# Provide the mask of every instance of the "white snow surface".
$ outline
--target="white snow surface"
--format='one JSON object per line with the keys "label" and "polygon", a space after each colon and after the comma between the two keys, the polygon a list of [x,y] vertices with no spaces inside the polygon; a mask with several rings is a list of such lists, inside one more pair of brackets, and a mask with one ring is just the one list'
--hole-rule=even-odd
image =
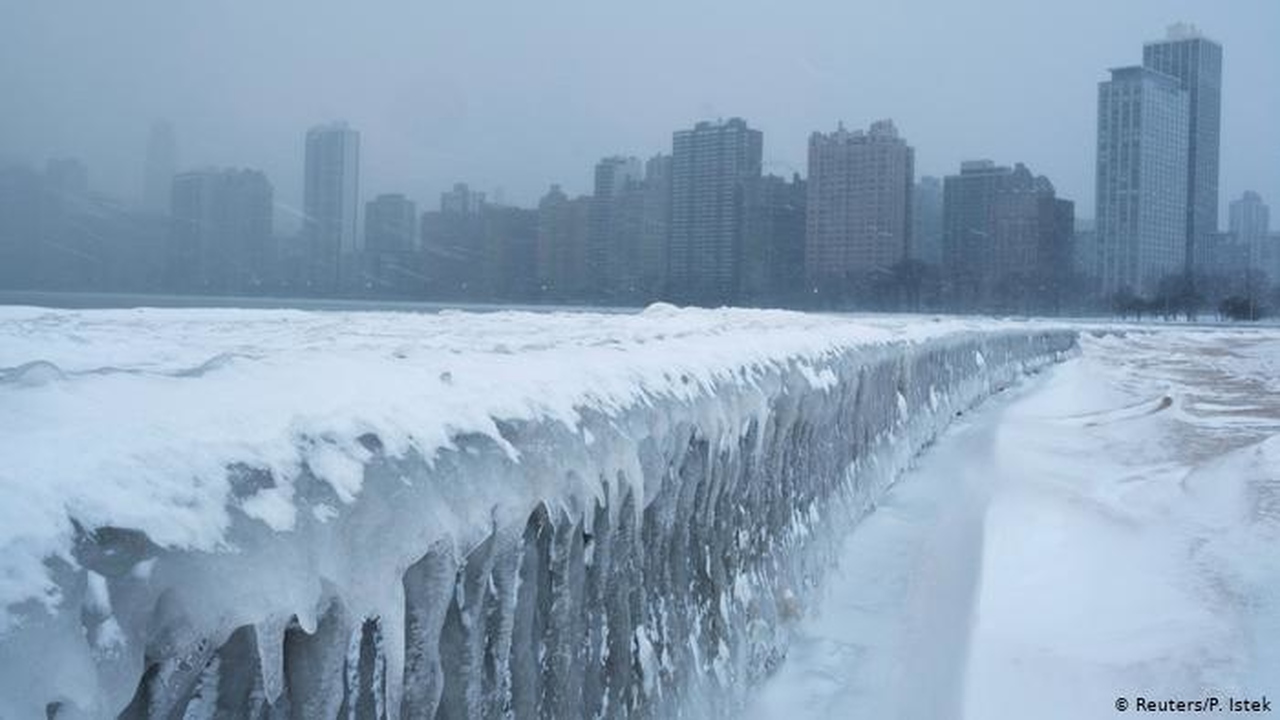
{"label": "white snow surface", "polygon": [[1280,697],[1280,331],[1273,329],[1145,329],[1081,334],[1081,354],[980,409],[952,427],[846,539],[838,566],[825,581],[824,599],[798,624],[787,661],[756,696],[748,718],[1100,718],[1116,718],[1115,700],[1178,700]]}
{"label": "white snow surface", "polygon": [[[797,367],[818,388],[831,380],[818,366],[824,358],[852,347],[890,345],[1011,327],[995,321],[825,316],[776,311],[678,309],[658,304],[638,314],[440,312],[432,314],[215,309],[52,310],[27,307],[0,307],[0,561],[0,634],[15,621],[11,609],[35,599],[54,608],[60,600],[45,561],[52,556],[71,561],[72,519],[89,529],[110,526],[138,529],[162,547],[204,550],[225,548],[232,507],[280,532],[295,528],[301,512],[322,521],[336,509],[296,497],[294,482],[305,466],[345,504],[359,495],[368,451],[355,438],[374,433],[392,456],[415,451],[428,458],[462,434],[480,433],[503,443],[494,419],[552,418],[574,426],[584,408],[608,411],[665,396],[688,397],[720,381],[783,366]],[[232,462],[270,470],[275,485],[237,496],[226,472]],[[507,504],[527,511],[529,499],[548,495],[549,488],[531,487],[524,497],[484,497],[484,488],[474,488],[476,508]],[[441,512],[436,523],[459,517],[488,520],[488,512]]]}

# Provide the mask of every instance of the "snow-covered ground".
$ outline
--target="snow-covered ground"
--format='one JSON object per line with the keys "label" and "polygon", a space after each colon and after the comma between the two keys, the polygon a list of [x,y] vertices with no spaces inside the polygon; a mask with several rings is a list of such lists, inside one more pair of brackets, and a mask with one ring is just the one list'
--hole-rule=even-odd
{"label": "snow-covered ground", "polygon": [[[1081,354],[1020,384],[1020,378],[1060,358],[1073,339],[1048,325],[984,320],[832,316],[657,306],[637,315],[514,312],[433,314],[216,310],[57,311],[0,307],[0,717],[37,715],[52,700],[60,718],[112,716],[127,703],[138,716],[289,708],[297,716],[333,717],[340,707],[402,707],[407,714],[484,715],[511,707],[575,716],[626,710],[666,717],[758,685],[748,717],[1005,718],[1113,718],[1115,699],[1280,696],[1280,330],[1082,326]],[[882,488],[960,411],[966,411],[886,496]],[[787,644],[779,671],[760,684]]]}
{"label": "snow-covered ground", "polygon": [[200,716],[213,705],[235,717],[271,711],[307,718],[401,709],[410,717],[485,717],[515,709],[517,716],[673,715],[691,706],[724,707],[762,676],[786,645],[782,621],[803,607],[837,537],[954,415],[1072,349],[1075,334],[1046,324],[914,317],[856,318],[751,310],[697,310],[656,306],[636,315],[516,312],[431,314],[205,309],[77,311],[0,307],[0,717],[106,717]]}
{"label": "snow-covered ground", "polygon": [[[494,420],[549,418],[577,427],[583,408],[609,413],[662,396],[690,398],[721,380],[795,364],[818,387],[835,380],[821,365],[848,348],[887,346],[1010,327],[988,321],[863,318],[855,320],[787,312],[653,308],[636,315],[513,312],[369,313],[194,309],[59,311],[0,306],[0,566],[0,609],[52,593],[42,559],[70,553],[72,517],[90,527],[109,525],[139,529],[160,545],[212,549],[225,542],[228,504],[276,530],[290,530],[298,521],[292,482],[305,464],[346,503],[362,490],[362,465],[371,454],[356,438],[373,433],[392,455],[414,451],[429,457],[461,435],[476,433],[502,439]],[[268,469],[278,483],[237,499],[225,467],[232,462]],[[521,507],[564,488],[542,486],[513,501]],[[9,612],[0,612],[0,631],[9,623]],[[323,516],[333,508],[307,507]]]}
{"label": "snow-covered ground", "polygon": [[977,410],[947,432],[846,540],[838,568],[827,578],[824,599],[798,626],[786,663],[760,691],[748,716],[755,718],[1079,718],[1117,718],[1116,699],[1173,699],[1280,696],[1280,330],[1134,330],[1082,335],[1082,354]]}

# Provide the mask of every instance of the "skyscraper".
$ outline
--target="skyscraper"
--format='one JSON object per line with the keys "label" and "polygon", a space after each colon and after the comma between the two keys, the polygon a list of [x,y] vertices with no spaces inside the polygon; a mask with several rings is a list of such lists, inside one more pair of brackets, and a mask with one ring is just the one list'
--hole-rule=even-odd
{"label": "skyscraper", "polygon": [[170,196],[178,162],[175,131],[168,121],[157,121],[151,126],[147,143],[143,182],[143,207],[148,211],[160,214],[168,213],[170,209]]}
{"label": "skyscraper", "polygon": [[571,199],[556,185],[552,185],[551,190],[540,200],[538,213],[536,260],[538,285],[542,296],[557,299],[572,299],[581,297],[585,289],[587,244],[591,200],[590,196]]}
{"label": "skyscraper", "polygon": [[359,133],[342,123],[313,127],[306,135],[304,186],[304,233],[308,263],[307,282],[311,292],[321,293],[332,292],[355,280],[354,273],[343,273],[344,268],[353,268],[355,256],[358,251]]}
{"label": "skyscraper", "polygon": [[938,268],[942,264],[943,244],[943,183],[938,177],[924,176],[915,184],[913,198],[913,218],[911,245],[911,257]]}
{"label": "skyscraper", "polygon": [[1231,202],[1229,208],[1229,230],[1235,241],[1246,247],[1250,260],[1249,265],[1253,268],[1265,272],[1272,283],[1280,281],[1280,253],[1270,240],[1270,219],[1269,208],[1255,191],[1246,191],[1240,198]]}
{"label": "skyscraper", "polygon": [[476,298],[483,299],[527,300],[537,296],[536,262],[538,221],[539,215],[537,210],[493,203],[484,206],[479,216],[481,233],[479,273],[476,287]]}
{"label": "skyscraper", "polygon": [[401,254],[411,252],[417,242],[417,217],[415,204],[402,194],[381,194],[366,204],[365,217],[365,249],[371,253]]}
{"label": "skyscraper", "polygon": [[671,229],[668,264],[668,295],[679,301],[712,304],[731,303],[739,293],[740,267],[747,199],[761,175],[763,137],[761,131],[750,129],[744,119],[733,118],[726,121],[697,123],[694,129],[675,131],[673,138],[671,185]]}
{"label": "skyscraper", "polygon": [[1222,46],[1201,35],[1193,25],[1175,24],[1168,29],[1166,39],[1145,43],[1143,50],[1143,66],[1178,79],[1189,95],[1189,114],[1186,132],[1188,139],[1187,165],[1186,236],[1187,243],[1184,260],[1188,271],[1191,267],[1195,243],[1209,234],[1218,231],[1220,126],[1221,122]]}
{"label": "skyscraper", "polygon": [[1253,243],[1259,241],[1269,233],[1270,227],[1270,219],[1269,208],[1258,193],[1251,191],[1245,191],[1240,198],[1231,202],[1229,208],[1229,229],[1240,241]]}
{"label": "skyscraper", "polygon": [[785,299],[793,299],[803,291],[805,230],[807,193],[805,181],[795,174],[789,179],[770,174],[761,178],[748,204],[746,240],[742,260],[742,300],[754,305],[776,304]]}
{"label": "skyscraper", "polygon": [[648,159],[645,164],[644,203],[638,266],[638,284],[641,293],[646,300],[652,300],[662,296],[666,280],[671,218],[671,185],[672,159],[669,154],[658,154]]}
{"label": "skyscraper", "polygon": [[998,166],[988,160],[963,162],[959,174],[945,177],[943,230],[944,272],[952,305],[961,309],[994,309],[1024,312],[1056,308],[1072,265],[1071,246],[1074,229],[1074,204],[1058,198],[1051,182],[1043,176],[1035,176],[1021,162],[1013,168]]}
{"label": "skyscraper", "polygon": [[1099,270],[1097,266],[1099,257],[1096,224],[1092,219],[1085,219],[1077,218],[1075,222],[1075,232],[1073,238],[1072,269],[1074,273],[1090,287],[1094,287],[1099,277]]}
{"label": "skyscraper", "polygon": [[444,297],[473,297],[479,292],[482,268],[485,263],[483,243],[484,233],[482,214],[488,206],[483,192],[474,191],[465,183],[455,183],[452,189],[441,194],[439,210],[422,213],[420,228],[424,265],[423,269],[430,293]]}
{"label": "skyscraper", "polygon": [[1105,295],[1125,290],[1141,294],[1153,294],[1162,278],[1181,273],[1186,269],[1189,131],[1190,95],[1177,78],[1143,66],[1112,69],[1110,80],[1099,83],[1097,132],[1096,217],[1100,287]]}
{"label": "skyscraper", "polygon": [[[604,158],[596,164],[594,174],[594,191],[591,202],[587,263],[590,284],[595,293],[602,296],[614,296],[628,292],[634,281],[630,276],[636,268],[635,260],[627,257],[634,254],[639,242],[638,214],[641,198],[639,194],[643,171],[640,161],[634,157],[613,156]],[[636,221],[628,224],[628,219]]]}
{"label": "skyscraper", "polygon": [[168,265],[168,285],[175,290],[189,292],[252,291],[263,285],[271,268],[270,245],[272,236],[273,190],[265,175],[253,170],[217,170],[209,169],[182,173],[174,178],[171,196],[171,232]]}
{"label": "skyscraper", "polygon": [[891,120],[874,122],[868,131],[848,131],[841,124],[836,131],[826,134],[815,132],[810,137],[808,159],[809,166],[805,265],[807,278],[813,287],[846,287],[850,282],[859,283],[878,273],[884,273],[909,256],[912,222],[912,192],[914,180],[914,151],[899,135]]}
{"label": "skyscraper", "polygon": [[442,213],[465,216],[478,215],[486,202],[485,192],[471,190],[467,183],[455,183],[452,189],[441,194],[441,200],[440,209]]}
{"label": "skyscraper", "polygon": [[365,265],[368,275],[367,280],[380,289],[391,291],[404,291],[418,285],[419,272],[412,267],[418,238],[418,220],[415,204],[402,194],[381,194],[365,205]]}

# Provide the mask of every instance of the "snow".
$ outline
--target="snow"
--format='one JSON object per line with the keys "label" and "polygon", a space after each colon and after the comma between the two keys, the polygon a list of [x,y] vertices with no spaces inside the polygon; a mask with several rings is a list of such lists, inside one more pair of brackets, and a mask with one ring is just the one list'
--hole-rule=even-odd
{"label": "snow", "polygon": [[[416,315],[213,310],[49,311],[31,308],[0,308],[0,466],[6,513],[0,532],[3,563],[69,552],[68,514],[89,527],[108,525],[137,528],[161,545],[208,549],[219,547],[228,526],[226,464],[237,461],[270,470],[280,489],[243,497],[251,513],[277,530],[291,528],[290,485],[305,464],[347,504],[358,494],[369,453],[355,441],[362,433],[374,433],[393,455],[415,450],[428,458],[459,434],[480,433],[501,437],[492,419],[551,417],[575,426],[581,405],[608,411],[660,395],[687,395],[741,369],[752,371],[794,361],[818,387],[829,387],[832,375],[812,367],[844,346],[910,341],[977,328],[977,323],[851,322],[797,314],[739,311],[683,311],[663,306],[635,316],[513,313]],[[5,607],[40,594],[38,577],[0,590]],[[6,566],[2,577],[35,575]]]}
{"label": "snow", "polygon": [[[851,449],[806,461],[827,477],[847,472],[852,511],[873,500],[904,463],[960,409],[1070,346],[1070,337],[1043,324],[915,317],[843,317],[771,311],[681,309],[662,305],[634,315],[516,312],[411,314],[210,309],[79,311],[0,307],[0,668],[0,716],[22,716],[54,697],[99,713],[124,706],[144,668],[143,642],[164,620],[168,652],[191,660],[167,668],[191,688],[232,676],[220,644],[235,627],[254,626],[265,693],[281,691],[280,638],[341,636],[337,661],[309,639],[316,666],[342,661],[364,617],[379,617],[389,701],[398,703],[405,638],[406,597],[400,578],[433,547],[443,567],[456,562],[488,579],[470,587],[461,573],[455,594],[430,615],[473,647],[485,602],[517,603],[520,530],[536,507],[555,536],[550,565],[587,557],[587,578],[638,562],[633,512],[675,513],[663,525],[694,512],[693,495],[670,490],[669,469],[688,462],[697,437],[709,440],[709,455],[695,461],[752,479],[770,461],[761,435],[807,414]],[[603,626],[601,655],[646,638],[644,684],[684,682],[671,652],[715,669],[720,684],[740,685],[744,664],[730,638],[696,636],[728,619],[695,615],[687,651],[669,644],[678,627],[645,627],[641,617]],[[887,425],[863,429],[830,425],[835,413],[851,412],[859,383],[898,383],[915,356],[920,387],[885,386],[886,396],[856,400]],[[815,531],[836,509],[811,502],[791,508],[778,556],[821,542]],[[720,599],[698,613],[772,612],[774,574],[761,574],[738,600]],[[101,633],[119,651],[102,658],[84,644],[81,607],[112,608]],[[74,659],[97,666],[73,677],[38,675],[40,666]],[[576,534],[608,532],[618,535],[602,560],[601,538],[575,550]],[[710,578],[722,573],[709,550],[689,572]],[[857,442],[878,449],[847,468],[841,463]],[[799,604],[802,588],[790,580],[777,596]],[[688,482],[715,482],[719,492],[739,481],[712,474]],[[640,701],[612,688],[600,703]],[[33,653],[44,659],[24,671],[14,658]],[[737,450],[750,441],[755,462],[743,462]],[[442,703],[453,697],[446,665]],[[810,572],[802,558],[789,572]]]}
{"label": "snow", "polygon": [[1019,718],[1114,718],[1116,698],[1274,697],[1280,690],[1280,483],[1280,331],[1150,329],[1084,332],[1080,355],[967,417],[940,440],[847,538],[819,605],[800,624],[788,660],[757,696],[748,717]]}

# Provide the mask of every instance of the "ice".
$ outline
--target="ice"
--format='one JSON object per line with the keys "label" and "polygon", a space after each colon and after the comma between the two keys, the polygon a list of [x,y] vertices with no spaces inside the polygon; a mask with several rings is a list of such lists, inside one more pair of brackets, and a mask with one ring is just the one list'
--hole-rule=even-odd
{"label": "ice", "polygon": [[654,307],[635,315],[521,312],[412,314],[213,310],[52,311],[34,308],[0,308],[0,623],[0,717],[65,716],[198,716],[213,704],[248,717],[272,710],[304,718],[403,712],[408,717],[683,715],[728,711],[785,653],[788,621],[802,612],[844,529],[854,523],[957,412],[1072,349],[1076,334],[1042,324]]}
{"label": "ice", "polygon": [[1083,332],[1079,355],[967,415],[932,447],[849,536],[815,610],[798,626],[788,659],[752,701],[746,717],[835,718],[1113,718],[1116,698],[1256,697],[1275,692],[1280,666],[1280,474],[1280,405],[1275,368],[1280,359],[1280,330],[1144,326]]}

